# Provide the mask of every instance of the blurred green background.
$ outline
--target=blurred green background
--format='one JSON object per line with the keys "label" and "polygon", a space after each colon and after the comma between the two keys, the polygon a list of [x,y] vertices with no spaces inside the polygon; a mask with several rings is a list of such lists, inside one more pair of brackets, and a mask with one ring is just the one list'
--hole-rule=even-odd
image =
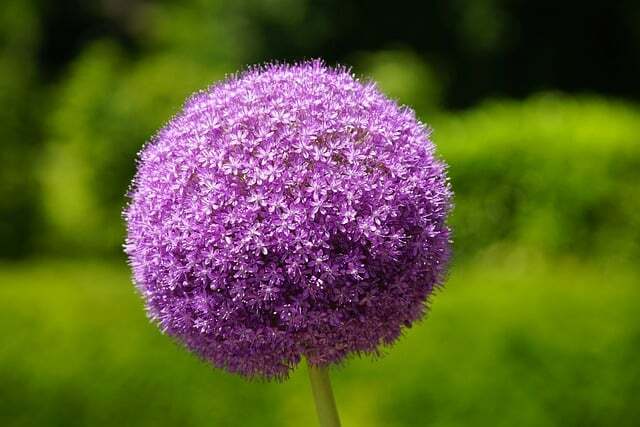
{"label": "blurred green background", "polygon": [[432,126],[439,154],[448,161],[457,204],[450,222],[455,230],[455,256],[447,286],[434,300],[429,318],[410,329],[397,345],[379,360],[354,359],[333,370],[334,387],[344,426],[640,426],[640,103],[640,2],[584,2],[480,0],[405,2],[270,0],[208,1],[74,0],[3,0],[0,4],[0,321],[0,426],[304,426],[316,423],[304,366],[285,383],[249,382],[210,368],[159,333],[146,319],[121,251],[124,229],[120,214],[140,146],[175,113],[189,94],[251,63],[323,57],[330,64],[349,64],[360,77],[375,79],[388,95],[416,109],[420,118]]}

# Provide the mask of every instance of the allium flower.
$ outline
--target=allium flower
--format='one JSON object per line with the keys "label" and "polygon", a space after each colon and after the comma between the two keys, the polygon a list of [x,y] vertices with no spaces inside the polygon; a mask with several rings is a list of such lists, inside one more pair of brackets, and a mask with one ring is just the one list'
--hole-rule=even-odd
{"label": "allium flower", "polygon": [[441,284],[449,256],[449,231],[446,221],[452,195],[443,163],[436,159],[427,128],[415,118],[414,112],[384,97],[372,83],[361,84],[347,70],[327,68],[320,60],[293,65],[270,65],[248,71],[193,95],[181,110],[140,153],[138,169],[125,214],[128,226],[126,249],[138,288],[145,300],[149,316],[165,332],[214,365],[247,376],[284,379],[304,355],[315,366],[338,362],[350,354],[376,353],[399,338],[402,330],[424,315],[429,295]]}

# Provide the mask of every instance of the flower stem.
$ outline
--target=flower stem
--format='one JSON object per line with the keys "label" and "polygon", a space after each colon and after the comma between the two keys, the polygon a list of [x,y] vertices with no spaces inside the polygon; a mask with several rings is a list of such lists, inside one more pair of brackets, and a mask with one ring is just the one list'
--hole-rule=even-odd
{"label": "flower stem", "polygon": [[320,427],[340,427],[340,423],[327,367],[323,367],[315,366],[308,362],[308,371]]}

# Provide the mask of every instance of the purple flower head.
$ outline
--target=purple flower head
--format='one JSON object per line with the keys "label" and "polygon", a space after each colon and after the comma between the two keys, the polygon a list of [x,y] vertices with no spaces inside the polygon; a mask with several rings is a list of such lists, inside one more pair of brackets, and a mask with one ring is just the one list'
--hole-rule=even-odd
{"label": "purple flower head", "polygon": [[126,212],[128,235],[125,246],[139,291],[146,301],[149,316],[159,327],[215,366],[250,377],[285,378],[304,355],[315,366],[338,362],[350,354],[378,353],[381,346],[393,344],[403,329],[424,315],[428,298],[442,282],[449,255],[449,230],[446,223],[452,196],[444,164],[435,157],[428,129],[416,119],[414,112],[384,97],[373,84],[361,84],[347,70],[327,68],[320,60],[293,65],[271,65],[250,70],[191,96],[182,109],[140,153],[139,163]]}

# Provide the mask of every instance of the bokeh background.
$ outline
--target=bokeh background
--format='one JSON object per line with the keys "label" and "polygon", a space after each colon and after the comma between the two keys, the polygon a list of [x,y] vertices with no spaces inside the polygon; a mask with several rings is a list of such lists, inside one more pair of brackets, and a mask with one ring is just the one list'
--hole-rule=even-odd
{"label": "bokeh background", "polygon": [[388,95],[414,108],[422,120],[433,126],[438,151],[449,164],[457,204],[450,222],[455,230],[455,257],[446,289],[433,300],[432,312],[380,360],[353,359],[332,371],[335,390],[344,426],[640,426],[640,59],[640,1],[563,1],[453,0],[406,2],[279,0],[208,1],[204,0],[1,0],[0,11],[0,426],[314,426],[315,416],[303,366],[285,383],[250,382],[208,367],[148,324],[121,251],[124,229],[120,214],[139,148],[177,110],[187,95],[250,63],[323,57],[330,64],[349,64],[360,77],[375,79]]}

